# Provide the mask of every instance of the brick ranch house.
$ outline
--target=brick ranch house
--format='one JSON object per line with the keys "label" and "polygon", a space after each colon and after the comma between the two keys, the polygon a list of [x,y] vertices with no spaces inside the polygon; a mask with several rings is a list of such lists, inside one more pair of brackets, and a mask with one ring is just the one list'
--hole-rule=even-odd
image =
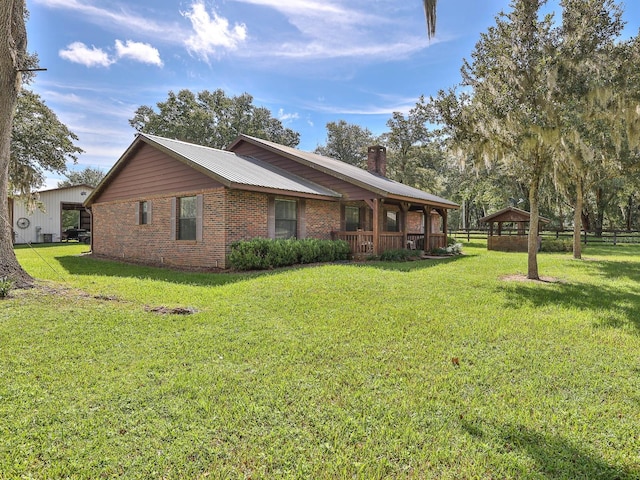
{"label": "brick ranch house", "polygon": [[292,238],[344,239],[349,242],[354,255],[373,254],[396,248],[429,249],[446,246],[447,210],[459,207],[455,203],[386,178],[386,149],[379,146],[369,148],[368,171],[337,160],[244,135],[239,136],[227,150],[220,150],[147,134],[138,134],[132,143],[83,204],[90,209],[92,218],[92,252],[102,256],[139,262],[183,267],[227,268],[226,258],[233,242],[255,238]]}

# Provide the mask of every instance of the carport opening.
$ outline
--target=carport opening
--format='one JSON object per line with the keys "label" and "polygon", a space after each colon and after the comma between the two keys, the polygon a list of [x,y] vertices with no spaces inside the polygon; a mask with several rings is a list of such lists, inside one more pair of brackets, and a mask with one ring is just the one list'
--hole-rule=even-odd
{"label": "carport opening", "polygon": [[[65,232],[73,231],[80,232],[90,232],[91,222],[89,213],[81,203],[61,203],[61,227],[60,238],[66,238]],[[77,233],[76,235],[72,235],[73,239],[77,239]]]}

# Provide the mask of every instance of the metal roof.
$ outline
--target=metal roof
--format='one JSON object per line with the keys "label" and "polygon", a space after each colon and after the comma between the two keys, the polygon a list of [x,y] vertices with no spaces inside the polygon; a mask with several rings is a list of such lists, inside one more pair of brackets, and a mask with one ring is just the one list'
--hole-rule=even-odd
{"label": "metal roof", "polygon": [[251,157],[239,155],[233,152],[198,145],[148,134],[140,133],[139,137],[151,144],[162,147],[166,150],[200,167],[228,186],[241,185],[309,194],[340,198],[341,194],[300,177],[260,160]]}
{"label": "metal roof", "polygon": [[[530,222],[530,212],[525,211],[515,207],[510,206],[492,214],[481,218],[479,221],[483,223],[500,222]],[[549,219],[545,217],[539,216],[539,221],[543,223],[550,223]]]}
{"label": "metal roof", "polygon": [[305,164],[311,167],[348,182],[376,192],[384,196],[394,196],[418,199],[426,202],[435,203],[452,208],[460,207],[456,203],[418,189],[370,172],[353,165],[328,157],[296,149],[265,140],[243,134],[228,148],[232,150],[240,141],[245,140],[253,144],[265,146],[271,150],[282,153],[288,157]]}

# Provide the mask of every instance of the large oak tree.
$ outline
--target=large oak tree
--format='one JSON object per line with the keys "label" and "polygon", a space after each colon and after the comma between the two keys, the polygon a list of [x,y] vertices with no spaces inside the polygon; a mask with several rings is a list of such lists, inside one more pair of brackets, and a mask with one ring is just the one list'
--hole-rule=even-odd
{"label": "large oak tree", "polygon": [[556,175],[558,186],[569,192],[574,204],[574,233],[573,250],[574,258],[581,258],[581,233],[584,215],[584,199],[590,189],[595,189],[598,208],[614,196],[613,191],[605,192],[603,187],[617,183],[616,179],[636,161],[634,153],[640,146],[640,117],[637,113],[638,101],[638,73],[637,38],[625,43],[618,41],[623,29],[622,8],[612,0],[562,0],[562,25],[557,29],[555,95],[559,119],[560,140],[555,151],[564,161],[557,164],[560,175]]}
{"label": "large oak tree", "polygon": [[498,16],[495,25],[482,35],[473,52],[471,62],[465,61],[462,71],[464,87],[470,89],[470,94],[457,95],[454,90],[440,93],[437,104],[454,146],[467,158],[488,164],[499,163],[507,169],[513,177],[527,185],[530,213],[527,278],[539,279],[537,259],[539,223],[539,188],[545,177],[549,175],[552,156],[551,145],[557,137],[557,126],[553,108],[552,87],[549,82],[553,49],[550,17],[539,19],[539,11],[545,0],[513,0],[511,13]]}
{"label": "large oak tree", "polygon": [[137,131],[166,137],[219,149],[225,148],[240,134],[246,134],[292,147],[298,146],[300,138],[299,133],[285,127],[279,119],[273,117],[267,108],[253,105],[253,96],[246,93],[236,96],[227,96],[222,89],[211,91],[205,90],[197,93],[184,89],[176,94],[170,90],[166,101],[157,103],[157,110],[149,106],[142,106],[137,109],[134,116],[129,122]]}
{"label": "large oak tree", "polygon": [[66,172],[67,161],[77,162],[77,155],[83,151],[73,143],[79,139],[68,127],[59,120],[56,115],[44,102],[39,95],[27,89],[22,89],[18,95],[16,108],[12,128],[9,174],[9,193],[29,202],[32,192],[44,186],[46,172],[51,172],[59,174]]}
{"label": "large oak tree", "polygon": [[378,141],[369,129],[361,127],[358,125],[349,123],[344,120],[340,120],[336,122],[329,122],[326,124],[327,134],[327,139],[325,144],[317,147],[315,153],[333,158],[362,168],[366,168],[368,147],[374,145]]}
{"label": "large oak tree", "polygon": [[3,0],[0,4],[0,276],[10,278],[19,286],[26,286],[32,283],[32,279],[20,266],[13,251],[12,230],[9,222],[8,203],[8,193],[12,127],[16,104],[22,81],[21,70],[25,67],[27,38],[25,23],[25,0]]}

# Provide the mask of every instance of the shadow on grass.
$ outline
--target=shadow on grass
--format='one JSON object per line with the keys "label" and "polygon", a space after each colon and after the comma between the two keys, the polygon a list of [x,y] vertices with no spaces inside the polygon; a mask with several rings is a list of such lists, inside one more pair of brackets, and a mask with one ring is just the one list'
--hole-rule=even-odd
{"label": "shadow on grass", "polygon": [[640,283],[640,262],[635,262],[624,260],[604,260],[606,261],[593,262],[595,268],[600,275],[610,280],[614,280],[627,278],[632,281]]}
{"label": "shadow on grass", "polygon": [[586,267],[591,270],[595,276],[603,277],[613,282],[604,284],[574,283],[555,283],[543,288],[535,284],[513,282],[501,290],[507,297],[507,304],[512,306],[524,303],[528,303],[538,308],[542,307],[559,305],[568,308],[587,309],[596,312],[600,318],[601,326],[621,328],[627,326],[633,327],[636,333],[640,335],[640,289],[628,285],[618,286],[612,281],[624,278],[629,279],[635,282],[640,282],[639,264],[634,262],[620,261],[602,261],[600,262],[580,263],[579,268],[583,269]]}
{"label": "shadow on grass", "polygon": [[79,275],[147,279],[196,286],[218,286],[245,281],[268,275],[282,275],[301,268],[313,268],[318,266],[335,265],[366,267],[395,271],[410,272],[425,269],[444,263],[448,263],[464,258],[464,256],[446,257],[439,259],[428,259],[416,261],[400,262],[382,262],[378,261],[360,262],[341,262],[321,264],[298,265],[270,270],[243,272],[223,272],[225,273],[191,271],[126,263],[97,257],[72,255],[54,257],[69,274]]}
{"label": "shadow on grass", "polygon": [[469,434],[486,442],[492,442],[496,451],[505,452],[518,451],[534,461],[537,467],[536,472],[548,479],[632,479],[637,479],[640,472],[630,470],[609,464],[603,459],[599,458],[574,444],[566,439],[556,435],[544,434],[534,431],[522,425],[501,425],[497,426],[489,425],[485,428],[464,420],[461,427]]}
{"label": "shadow on grass", "polygon": [[249,280],[259,276],[272,274],[277,271],[266,271],[246,273],[228,273],[194,272],[166,268],[132,264],[88,256],[69,255],[54,257],[66,271],[73,275],[107,277],[135,278],[149,280],[154,280],[180,284],[199,286],[219,286]]}

